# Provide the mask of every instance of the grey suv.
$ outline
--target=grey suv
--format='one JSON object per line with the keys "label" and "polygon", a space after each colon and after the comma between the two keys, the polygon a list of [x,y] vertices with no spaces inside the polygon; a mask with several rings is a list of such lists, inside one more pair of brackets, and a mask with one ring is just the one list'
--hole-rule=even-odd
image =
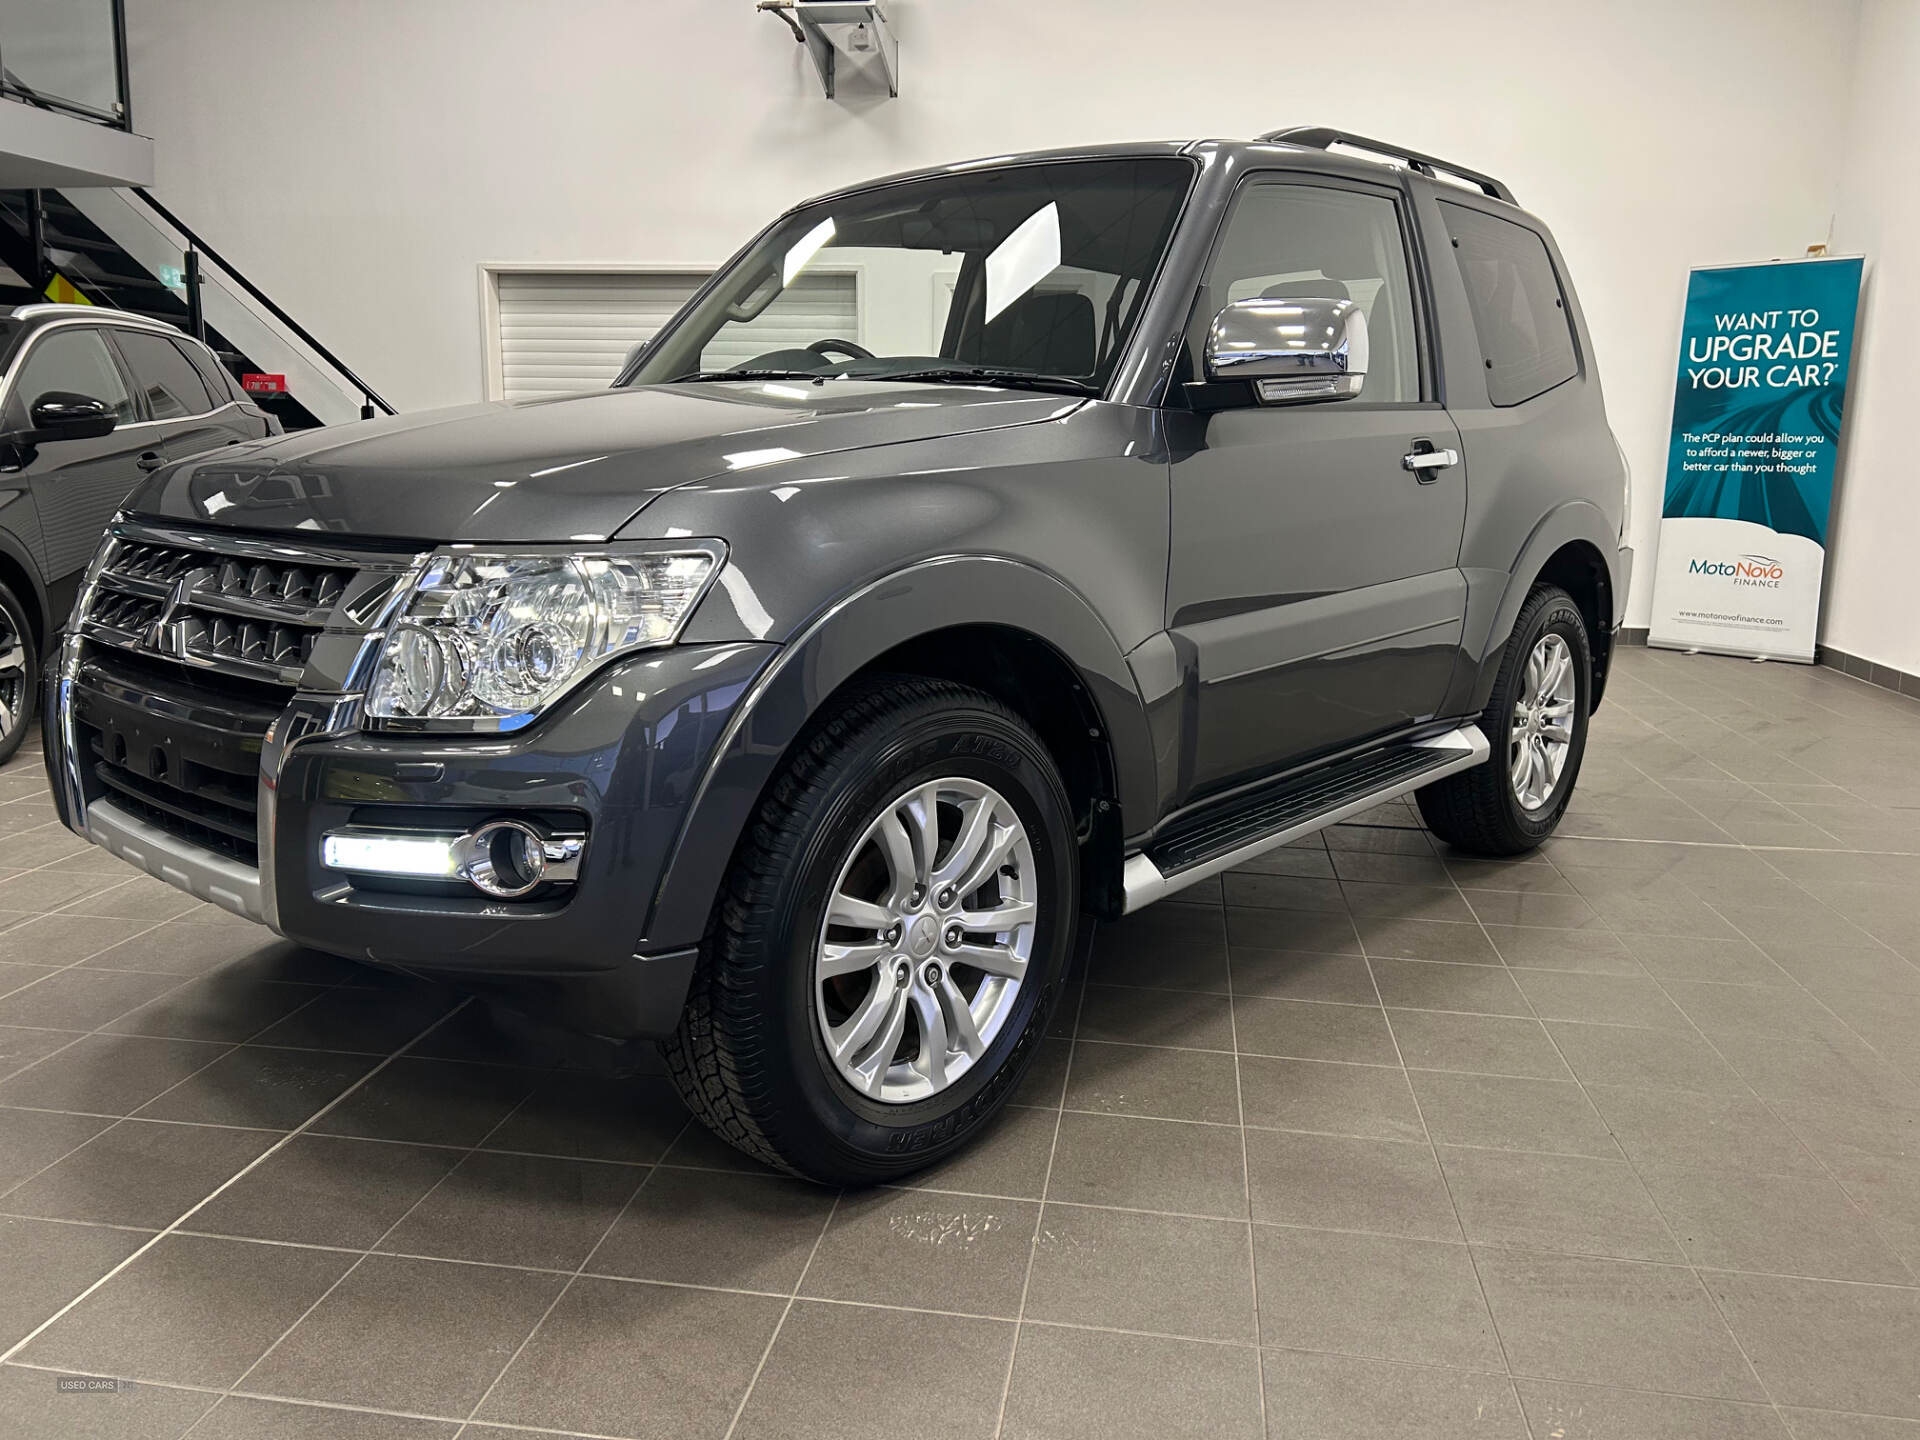
{"label": "grey suv", "polygon": [[186,889],[318,948],[492,992],[601,1036],[658,1038],[688,1105],[719,1134],[766,1162],[829,1182],[884,1181],[960,1147],[1013,1092],[1061,995],[1079,935],[1280,844],[1410,790],[1437,836],[1473,854],[1519,853],[1552,832],[1575,782],[1627,589],[1625,467],[1606,423],[1586,329],[1553,241],[1495,180],[1421,154],[1320,130],[995,158],[862,185],[795,208],[750,243],[599,393],[311,431],[166,467],[132,496],[89,569],[47,699],[47,758],[63,819],[79,833]]}

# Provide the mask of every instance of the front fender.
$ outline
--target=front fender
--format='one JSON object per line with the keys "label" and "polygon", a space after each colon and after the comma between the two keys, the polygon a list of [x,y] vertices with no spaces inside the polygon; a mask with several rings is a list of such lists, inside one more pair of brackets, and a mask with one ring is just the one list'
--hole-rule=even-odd
{"label": "front fender", "polygon": [[1548,561],[1565,545],[1582,541],[1597,554],[1605,576],[1607,593],[1602,599],[1602,629],[1609,634],[1618,625],[1625,594],[1617,573],[1619,539],[1607,515],[1589,499],[1568,500],[1547,513],[1528,536],[1511,566],[1503,571],[1469,572],[1471,598],[1466,627],[1467,651],[1477,662],[1472,669],[1470,694],[1459,696],[1451,711],[1468,715],[1483,709],[1495,681],[1503,651],[1527,597]]}
{"label": "front fender", "polygon": [[930,632],[959,625],[996,625],[1023,632],[1051,646],[1077,671],[1099,716],[1110,750],[1122,816],[1150,812],[1155,786],[1152,749],[1143,705],[1118,643],[1088,602],[1057,576],[1020,561],[988,556],[947,556],[922,561],[848,593],[809,623],[762,673],[739,706],[697,787],[650,908],[646,949],[693,944],[701,939],[727,866],[761,796],[806,724],[835,690],[888,650]]}

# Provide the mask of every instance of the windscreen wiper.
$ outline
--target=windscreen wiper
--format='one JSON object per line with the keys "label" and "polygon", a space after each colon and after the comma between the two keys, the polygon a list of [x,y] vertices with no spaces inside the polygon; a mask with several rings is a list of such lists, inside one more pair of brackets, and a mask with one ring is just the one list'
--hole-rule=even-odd
{"label": "windscreen wiper", "polygon": [[779,369],[730,369],[693,371],[674,377],[662,383],[672,384],[688,382],[734,380],[814,380],[830,378],[822,372]]}
{"label": "windscreen wiper", "polygon": [[978,366],[942,366],[895,372],[863,374],[856,378],[877,382],[897,381],[1001,385],[1010,388],[1023,388],[1092,397],[1100,393],[1099,387],[1089,382],[1064,376]]}

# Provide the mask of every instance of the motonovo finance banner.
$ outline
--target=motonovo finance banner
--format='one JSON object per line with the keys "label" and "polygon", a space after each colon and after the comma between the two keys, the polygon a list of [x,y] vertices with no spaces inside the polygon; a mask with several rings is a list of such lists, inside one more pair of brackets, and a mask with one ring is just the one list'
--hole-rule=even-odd
{"label": "motonovo finance banner", "polygon": [[1650,644],[1803,661],[1812,661],[1838,437],[1845,399],[1862,260],[1851,258],[1779,262],[1693,271],[1687,297],[1655,575]]}

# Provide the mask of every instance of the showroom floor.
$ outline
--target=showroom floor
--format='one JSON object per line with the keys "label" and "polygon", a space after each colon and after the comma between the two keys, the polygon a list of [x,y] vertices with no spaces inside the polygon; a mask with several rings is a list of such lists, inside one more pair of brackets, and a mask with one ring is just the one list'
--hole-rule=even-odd
{"label": "showroom floor", "polygon": [[[1917,1440],[1920,1396],[1920,705],[1828,671],[1626,651],[1561,839],[1527,862],[1481,863],[1440,854],[1400,804],[1103,932],[1018,1107],[976,1149],[905,1189],[836,1195],[761,1172],[693,1127],[657,1075],[609,1081],[553,1066],[550,1040],[502,1037],[479,1006],[284,945],[86,849],[55,824],[32,749],[0,771],[0,1258],[0,1437],[422,1437],[548,1431],[643,1437],[1175,1437]],[[131,1378],[133,1386],[62,1392],[70,1375]]]}

